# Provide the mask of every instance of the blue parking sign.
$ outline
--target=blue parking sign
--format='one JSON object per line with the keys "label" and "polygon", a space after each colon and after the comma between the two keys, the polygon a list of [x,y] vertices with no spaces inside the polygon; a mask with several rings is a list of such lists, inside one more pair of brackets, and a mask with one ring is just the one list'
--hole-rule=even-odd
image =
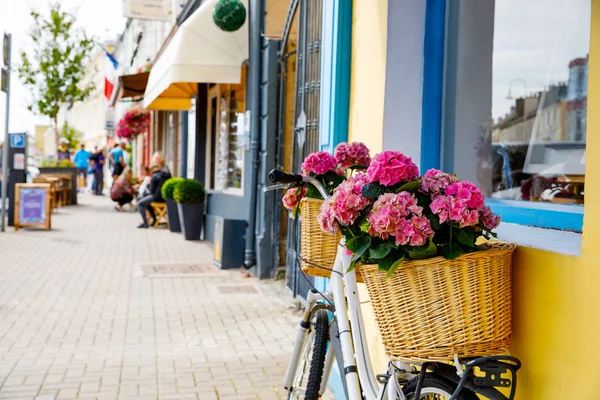
{"label": "blue parking sign", "polygon": [[25,134],[11,134],[10,137],[10,144],[12,148],[24,148],[25,146]]}

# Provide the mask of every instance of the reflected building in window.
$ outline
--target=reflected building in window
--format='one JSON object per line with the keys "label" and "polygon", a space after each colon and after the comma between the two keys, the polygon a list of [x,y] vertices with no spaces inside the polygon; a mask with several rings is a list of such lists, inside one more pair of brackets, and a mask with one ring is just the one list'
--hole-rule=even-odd
{"label": "reflected building in window", "polygon": [[568,116],[568,136],[567,140],[572,141],[585,141],[586,137],[587,92],[588,58],[578,58],[571,61],[569,65],[569,77],[567,102]]}

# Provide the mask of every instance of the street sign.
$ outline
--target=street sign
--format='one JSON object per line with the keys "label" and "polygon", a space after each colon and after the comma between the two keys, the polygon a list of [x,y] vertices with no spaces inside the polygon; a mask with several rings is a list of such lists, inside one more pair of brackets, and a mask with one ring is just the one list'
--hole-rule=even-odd
{"label": "street sign", "polygon": [[25,146],[25,134],[13,134],[11,135],[10,136],[10,146],[13,148],[24,148]]}
{"label": "street sign", "polygon": [[0,70],[1,71],[1,75],[0,80],[1,78],[0,85],[0,89],[1,91],[6,93],[8,88],[8,72],[6,67],[2,67]]}
{"label": "street sign", "polygon": [[5,33],[4,32],[3,47],[3,65],[7,67],[10,63],[10,48],[9,44],[11,39],[9,34]]}
{"label": "street sign", "polygon": [[51,230],[50,184],[16,184],[15,189],[15,205],[14,214],[14,224],[15,230],[25,226],[41,226],[48,230]]}

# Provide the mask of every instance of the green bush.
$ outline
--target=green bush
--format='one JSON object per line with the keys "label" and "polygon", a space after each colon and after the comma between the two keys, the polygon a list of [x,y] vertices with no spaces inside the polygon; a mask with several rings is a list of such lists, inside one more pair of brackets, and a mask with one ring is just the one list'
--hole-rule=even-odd
{"label": "green bush", "polygon": [[173,199],[174,191],[177,185],[184,180],[183,178],[179,178],[175,177],[176,178],[171,178],[166,181],[163,185],[161,189],[161,194],[164,199]]}
{"label": "green bush", "polygon": [[173,196],[174,200],[179,203],[198,204],[202,203],[204,199],[205,193],[203,185],[199,182],[195,180],[189,179],[184,179],[176,185],[174,189]]}
{"label": "green bush", "polygon": [[41,161],[40,166],[42,168],[52,168],[57,166],[57,162],[53,159],[45,159]]}
{"label": "green bush", "polygon": [[61,160],[57,163],[57,167],[68,168],[75,167],[75,165],[73,161],[67,160]]}

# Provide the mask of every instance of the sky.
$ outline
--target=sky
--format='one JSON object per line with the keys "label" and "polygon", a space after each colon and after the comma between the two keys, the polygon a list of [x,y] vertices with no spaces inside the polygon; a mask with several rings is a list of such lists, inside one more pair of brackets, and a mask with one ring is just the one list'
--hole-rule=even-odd
{"label": "sky", "polygon": [[[64,9],[74,13],[77,17],[78,25],[84,28],[88,35],[92,35],[102,40],[116,38],[123,31],[126,20],[122,15],[122,0],[60,0]],[[32,21],[29,13],[33,9],[41,13],[47,12],[49,0],[0,0],[0,35],[4,32],[12,33],[12,57],[13,69],[20,61],[20,53],[29,47],[27,36]],[[10,132],[33,132],[33,126],[37,123],[47,123],[46,119],[35,116],[26,109],[30,98],[27,89],[20,83],[17,73],[13,72],[11,77]],[[4,136],[6,97],[5,93],[0,92],[0,143]]]}
{"label": "sky", "polygon": [[516,100],[506,99],[509,89],[515,98],[541,90],[549,85],[568,81],[568,64],[572,59],[581,57],[585,58],[589,52],[590,34],[591,0],[496,0],[494,30],[492,117],[496,119],[505,115]]}

